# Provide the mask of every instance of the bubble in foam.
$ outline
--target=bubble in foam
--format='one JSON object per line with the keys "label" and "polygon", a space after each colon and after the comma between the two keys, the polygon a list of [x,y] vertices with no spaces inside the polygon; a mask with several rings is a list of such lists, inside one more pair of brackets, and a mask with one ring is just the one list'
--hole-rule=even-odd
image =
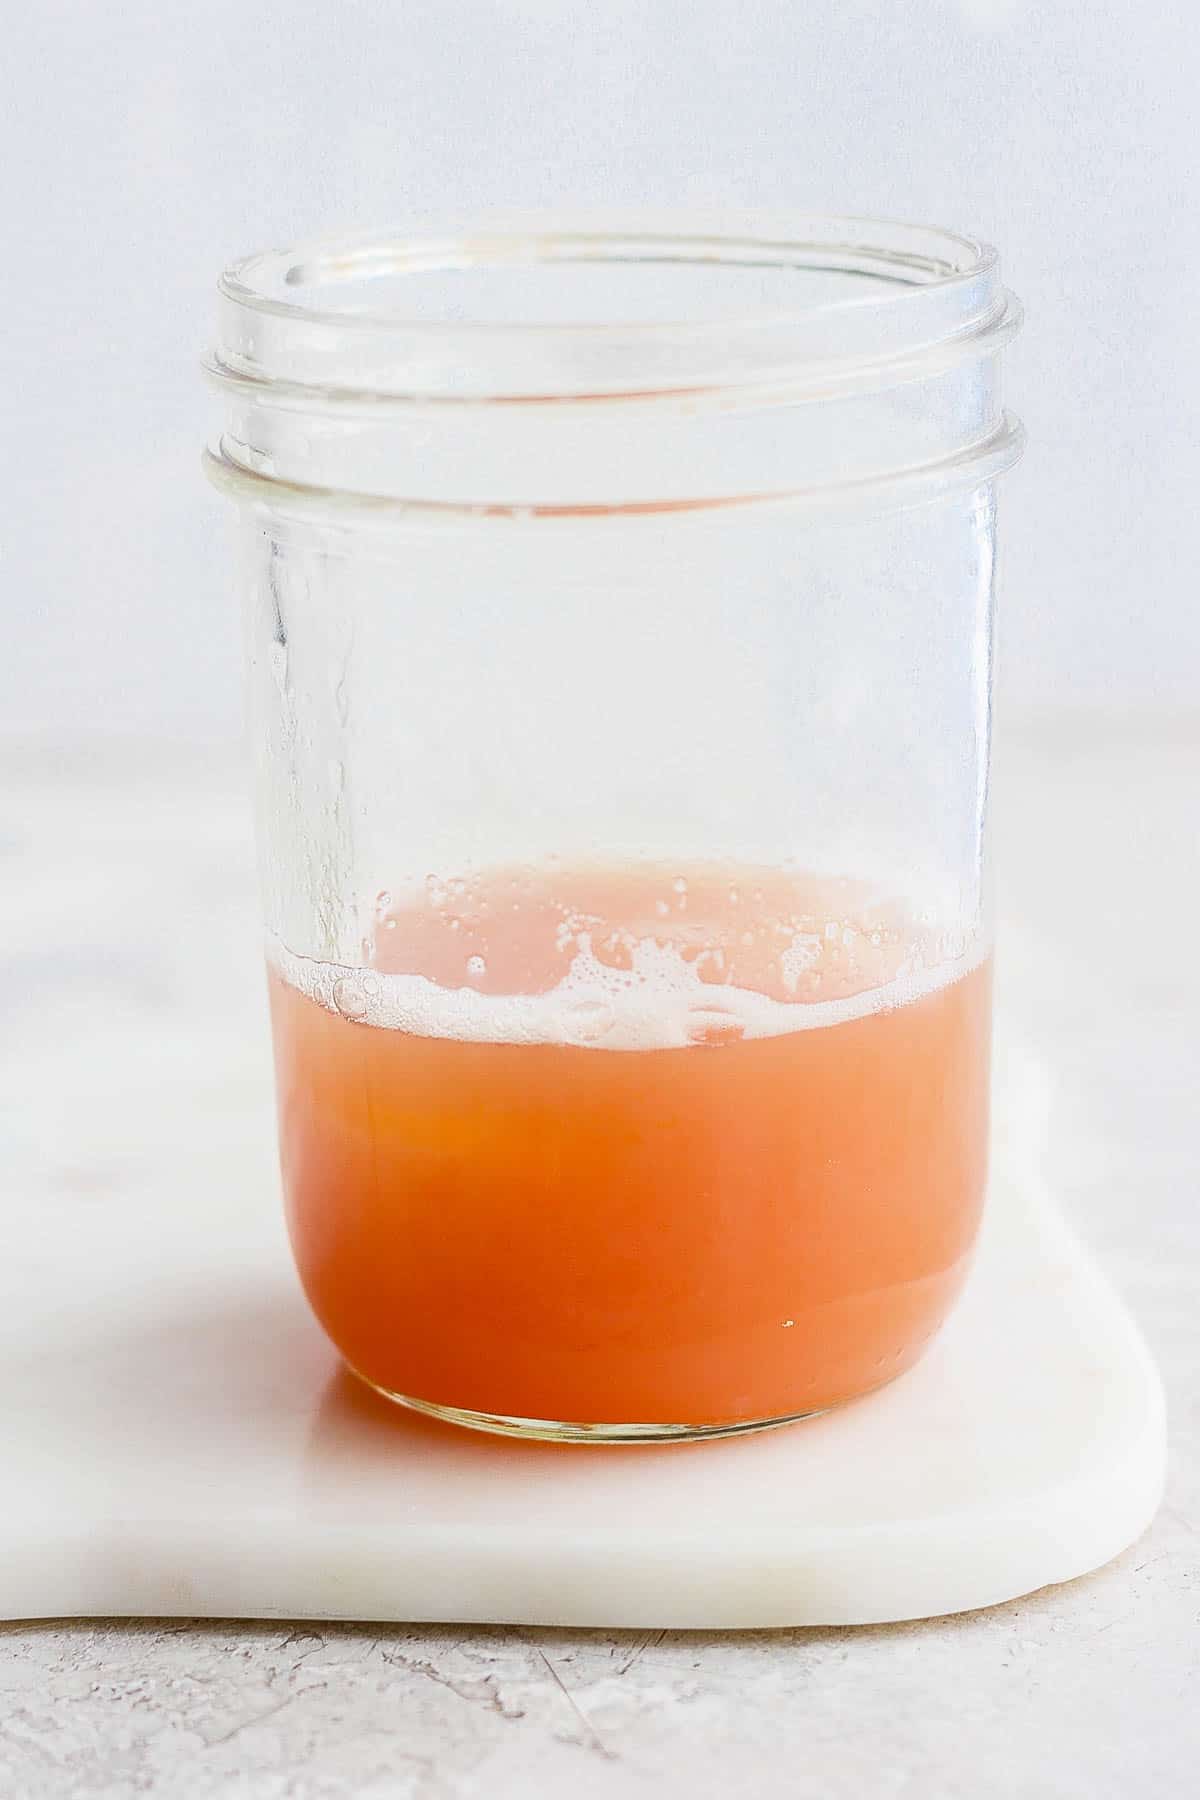
{"label": "bubble in foam", "polygon": [[336,980],[332,989],[332,997],[335,1009],[345,1017],[353,1021],[361,1021],[369,1011],[369,997],[360,976],[350,975]]}
{"label": "bubble in foam", "polygon": [[801,980],[814,966],[820,958],[820,940],[810,935],[797,933],[780,958],[780,972],[785,989],[791,994],[795,994]]}
{"label": "bubble in foam", "polygon": [[602,1000],[590,1000],[584,999],[570,1003],[564,1010],[564,1022],[568,1034],[572,1040],[582,1044],[594,1044],[610,1032],[614,1026],[616,1016],[612,1004]]}
{"label": "bubble in foam", "polygon": [[707,1008],[691,1007],[687,1015],[686,1034],[691,1044],[716,1046],[736,1042],[746,1035],[747,1021],[736,1014],[719,1008]]}
{"label": "bubble in foam", "polygon": [[725,981],[727,969],[726,953],[721,947],[703,949],[692,957],[692,965],[700,979],[707,984],[717,985]]}

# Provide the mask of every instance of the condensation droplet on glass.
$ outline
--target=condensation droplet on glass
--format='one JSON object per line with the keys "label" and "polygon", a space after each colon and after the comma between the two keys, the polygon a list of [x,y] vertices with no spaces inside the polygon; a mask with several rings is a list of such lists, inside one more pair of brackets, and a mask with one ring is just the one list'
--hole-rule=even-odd
{"label": "condensation droplet on glass", "polygon": [[480,955],[476,954],[467,958],[467,968],[469,973],[474,976],[483,976],[486,972],[486,960]]}
{"label": "condensation droplet on glass", "polygon": [[376,895],[375,904],[376,917],[383,917],[391,910],[393,903],[393,896],[389,890],[382,890]]}
{"label": "condensation droplet on glass", "polygon": [[685,877],[680,876],[675,879],[672,885],[675,893],[681,895],[686,894],[688,890],[688,883]]}
{"label": "condensation droplet on glass", "polygon": [[740,942],[745,947],[752,947],[755,941],[753,931],[747,930],[741,934]]}
{"label": "condensation droplet on glass", "polygon": [[665,917],[669,915],[669,906],[667,902],[663,900],[659,900],[655,902],[655,911],[658,916]]}
{"label": "condensation droplet on glass", "polygon": [[789,1318],[784,1320],[782,1323],[782,1328],[793,1328],[795,1323],[794,1319]]}

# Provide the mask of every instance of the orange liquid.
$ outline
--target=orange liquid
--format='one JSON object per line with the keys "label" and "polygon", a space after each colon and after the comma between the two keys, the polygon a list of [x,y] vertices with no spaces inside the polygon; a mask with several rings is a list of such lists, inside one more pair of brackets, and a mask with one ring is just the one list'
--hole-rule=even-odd
{"label": "orange liquid", "polygon": [[[847,884],[707,866],[683,870],[504,871],[380,905],[370,973],[333,970],[318,998],[271,973],[283,1168],[290,1231],[303,1284],[326,1332],[356,1370],[389,1392],[487,1415],[581,1423],[727,1424],[813,1411],[867,1391],[908,1367],[943,1320],[960,1286],[977,1226],[985,1179],[990,991],[986,962],[939,982],[920,934]],[[415,1002],[387,1010],[393,976],[423,976]]]}

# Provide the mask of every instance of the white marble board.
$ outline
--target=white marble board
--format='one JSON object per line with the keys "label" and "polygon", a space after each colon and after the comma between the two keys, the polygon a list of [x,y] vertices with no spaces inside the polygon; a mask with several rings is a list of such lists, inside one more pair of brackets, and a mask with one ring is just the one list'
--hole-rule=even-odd
{"label": "white marble board", "polygon": [[995,1177],[980,1257],[962,1305],[924,1363],[888,1390],[828,1417],[762,1436],[668,1449],[528,1446],[461,1433],[402,1414],[356,1389],[310,1319],[291,1270],[277,1196],[261,972],[255,945],[245,807],[200,775],[93,781],[86,798],[51,771],[10,789],[9,835],[40,848],[25,877],[2,895],[4,993],[19,1026],[2,1066],[10,1177],[0,1287],[0,1616],[202,1615],[710,1627],[885,1621],[980,1607],[1095,1568],[1137,1538],[1156,1508],[1164,1467],[1164,1416],[1158,1376],[1123,1305],[1059,1222],[1040,1187],[1051,1087],[1041,1058],[1001,1051]]}
{"label": "white marble board", "polygon": [[83,1242],[46,1243],[36,1229],[10,1237],[2,1272],[0,1614],[9,1617],[130,1614],[483,1621],[703,1628],[896,1620],[978,1607],[1096,1568],[1138,1537],[1156,1507],[1163,1473],[1163,1416],[1157,1376],[1130,1318],[1090,1261],[1028,1186],[997,1182],[980,1257],[961,1308],[923,1364],[885,1391],[831,1415],[778,1431],[696,1446],[657,1448],[525,1445],[457,1431],[390,1408],[345,1376],[304,1309],[274,1223],[274,1196],[245,1178],[236,1204],[192,1181],[152,1197],[149,1213],[109,1198]]}

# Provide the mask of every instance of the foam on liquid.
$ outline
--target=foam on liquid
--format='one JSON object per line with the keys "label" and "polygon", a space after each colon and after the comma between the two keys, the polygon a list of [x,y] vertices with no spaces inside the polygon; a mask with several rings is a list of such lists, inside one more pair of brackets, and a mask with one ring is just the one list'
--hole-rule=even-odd
{"label": "foam on liquid", "polygon": [[[280,977],[321,1007],[354,1023],[426,1037],[475,1043],[538,1044],[632,1051],[718,1045],[839,1024],[906,1004],[968,973],[986,955],[987,943],[907,923],[894,905],[867,903],[849,882],[803,887],[776,874],[703,870],[701,907],[697,918],[695,876],[638,873],[624,905],[585,911],[569,888],[587,892],[586,880],[541,872],[450,883],[432,882],[419,902],[379,895],[374,937],[365,943],[362,968],[304,957],[271,939],[268,957]],[[516,932],[524,907],[544,929],[530,978],[505,992],[505,930]],[[720,914],[712,913],[712,896],[720,892]]]}

